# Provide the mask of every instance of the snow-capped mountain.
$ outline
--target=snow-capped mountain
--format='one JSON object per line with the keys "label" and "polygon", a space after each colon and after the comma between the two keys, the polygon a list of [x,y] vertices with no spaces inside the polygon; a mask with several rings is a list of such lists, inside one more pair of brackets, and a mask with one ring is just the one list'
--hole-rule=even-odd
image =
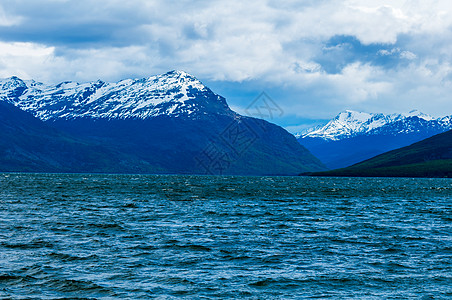
{"label": "snow-capped mountain", "polygon": [[226,114],[232,114],[224,98],[214,93],[194,77],[182,71],[172,71],[164,74],[141,79],[128,79],[113,83],[99,81],[87,83],[65,82],[55,85],[48,85],[32,81],[24,81],[16,77],[13,77],[0,81],[0,99],[5,100],[45,121],[55,119],[97,118],[108,119],[145,119],[161,115],[176,117],[181,116],[192,118],[199,118],[201,114],[215,113]]}
{"label": "snow-capped mountain", "polygon": [[416,110],[411,111],[406,114],[393,114],[387,115],[380,113],[370,113],[347,110],[340,113],[325,125],[309,129],[301,133],[296,134],[297,138],[320,138],[325,140],[336,141],[346,138],[350,138],[360,135],[364,135],[379,134],[384,127],[399,121],[399,125],[393,134],[416,132],[422,129],[415,125],[416,121],[422,120],[431,126],[441,127],[445,130],[452,129],[452,116],[449,116],[435,119],[431,116]]}
{"label": "snow-capped mountain", "polygon": [[172,71],[165,74],[142,79],[128,79],[113,83],[99,81],[87,83],[65,82],[55,85],[47,85],[30,80],[26,81],[13,77],[0,81],[0,171],[59,172],[90,172],[192,174],[282,175],[294,175],[307,171],[324,170],[325,166],[298,142],[295,137],[280,127],[263,120],[239,115],[230,109],[225,99],[213,92],[193,76],[181,71]]}
{"label": "snow-capped mountain", "polygon": [[346,167],[385,152],[412,144],[432,136],[452,129],[452,116],[436,118],[415,110],[405,114],[390,114],[390,115],[360,112],[348,110],[339,114],[325,125],[316,127],[296,135],[297,140],[331,169]]}

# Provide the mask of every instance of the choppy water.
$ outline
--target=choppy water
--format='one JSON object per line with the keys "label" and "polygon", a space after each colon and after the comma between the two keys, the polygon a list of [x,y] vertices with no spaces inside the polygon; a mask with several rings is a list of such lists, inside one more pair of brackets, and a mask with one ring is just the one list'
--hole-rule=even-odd
{"label": "choppy water", "polygon": [[405,299],[410,298],[441,299],[452,298],[452,179],[387,179],[264,177],[151,176],[123,175],[98,175],[0,174],[0,298],[26,299],[83,298],[97,299],[122,298],[134,299],[141,298],[249,298],[253,299],[324,298],[374,298]]}

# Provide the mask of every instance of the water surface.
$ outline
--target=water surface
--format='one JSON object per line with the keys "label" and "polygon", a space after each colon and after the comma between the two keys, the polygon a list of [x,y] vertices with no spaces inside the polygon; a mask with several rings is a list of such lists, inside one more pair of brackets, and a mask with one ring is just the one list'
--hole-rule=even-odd
{"label": "water surface", "polygon": [[279,299],[301,298],[436,299],[452,298],[452,179],[411,179],[260,177],[107,175],[65,174],[0,174],[0,298],[33,299],[83,298],[98,299],[127,298],[131,299],[222,298]]}

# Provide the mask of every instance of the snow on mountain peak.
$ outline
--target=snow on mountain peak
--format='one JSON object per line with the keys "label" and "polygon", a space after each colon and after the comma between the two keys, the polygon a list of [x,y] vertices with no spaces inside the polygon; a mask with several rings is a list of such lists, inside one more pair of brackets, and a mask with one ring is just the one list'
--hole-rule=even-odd
{"label": "snow on mountain peak", "polygon": [[15,76],[11,76],[13,77],[10,77],[0,81],[0,86],[3,92],[5,90],[10,90],[18,87],[22,87],[26,85],[25,84],[24,81],[19,78]]}
{"label": "snow on mountain peak", "polygon": [[[20,108],[33,114],[43,120],[55,119],[59,118],[72,119],[83,117],[93,118],[124,119],[130,118],[143,119],[160,115],[169,115],[178,116],[182,115],[194,117],[197,113],[205,114],[209,107],[219,113],[231,113],[223,97],[214,93],[193,76],[183,71],[174,70],[163,74],[140,79],[127,79],[114,83],[107,83],[100,80],[81,84],[69,81],[60,83],[56,85],[47,85],[30,81],[24,82],[18,78],[12,79],[0,80],[0,100],[5,100],[12,103]],[[15,81],[24,83],[18,90],[18,83],[10,83]]]}
{"label": "snow on mountain peak", "polygon": [[189,87],[201,90],[206,90],[206,87],[195,77],[183,71],[177,70],[173,70],[161,75],[155,75],[148,78],[146,81],[156,85],[158,87],[164,87],[169,89],[179,87],[189,88]]}
{"label": "snow on mountain peak", "polygon": [[1,98],[10,97],[17,97],[21,95],[27,87],[25,82],[19,78],[15,76],[10,77],[4,80],[0,80],[0,100]]}
{"label": "snow on mountain peak", "polygon": [[338,114],[335,118],[330,121],[324,126],[317,127],[316,129],[305,134],[301,137],[320,137],[326,139],[334,140],[338,139],[338,136],[348,136],[352,135],[357,132],[361,132],[364,130],[369,130],[383,125],[386,121],[383,115],[379,114],[374,114],[362,112],[358,112],[350,110],[346,110]]}
{"label": "snow on mountain peak", "polygon": [[423,113],[417,110],[413,110],[406,114],[395,114],[387,115],[380,113],[372,113],[360,112],[349,110],[345,110],[339,114],[325,125],[306,130],[306,131],[297,135],[301,138],[311,137],[312,138],[321,138],[325,140],[329,140],[336,141],[344,138],[351,137],[361,134],[366,134],[374,130],[395,122],[405,120],[414,117],[427,121],[438,121],[445,126],[450,123],[450,118],[444,118],[436,119],[429,115]]}
{"label": "snow on mountain peak", "polygon": [[403,115],[407,117],[417,117],[421,119],[423,119],[427,121],[434,120],[435,118],[427,114],[423,113],[418,110],[413,110],[408,113]]}
{"label": "snow on mountain peak", "polygon": [[338,114],[334,119],[340,122],[348,122],[361,123],[367,122],[372,116],[372,114],[367,113],[363,112],[359,112],[348,110],[347,110]]}

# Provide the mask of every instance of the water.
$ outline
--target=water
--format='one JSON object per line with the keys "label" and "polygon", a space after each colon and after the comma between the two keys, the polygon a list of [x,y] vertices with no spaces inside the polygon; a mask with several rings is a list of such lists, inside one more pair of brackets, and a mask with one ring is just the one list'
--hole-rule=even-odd
{"label": "water", "polygon": [[152,176],[128,175],[102,175],[0,174],[0,299],[41,299],[86,298],[92,299],[207,298],[289,299],[293,298],[444,299],[452,297],[452,179],[387,179],[264,177]]}

